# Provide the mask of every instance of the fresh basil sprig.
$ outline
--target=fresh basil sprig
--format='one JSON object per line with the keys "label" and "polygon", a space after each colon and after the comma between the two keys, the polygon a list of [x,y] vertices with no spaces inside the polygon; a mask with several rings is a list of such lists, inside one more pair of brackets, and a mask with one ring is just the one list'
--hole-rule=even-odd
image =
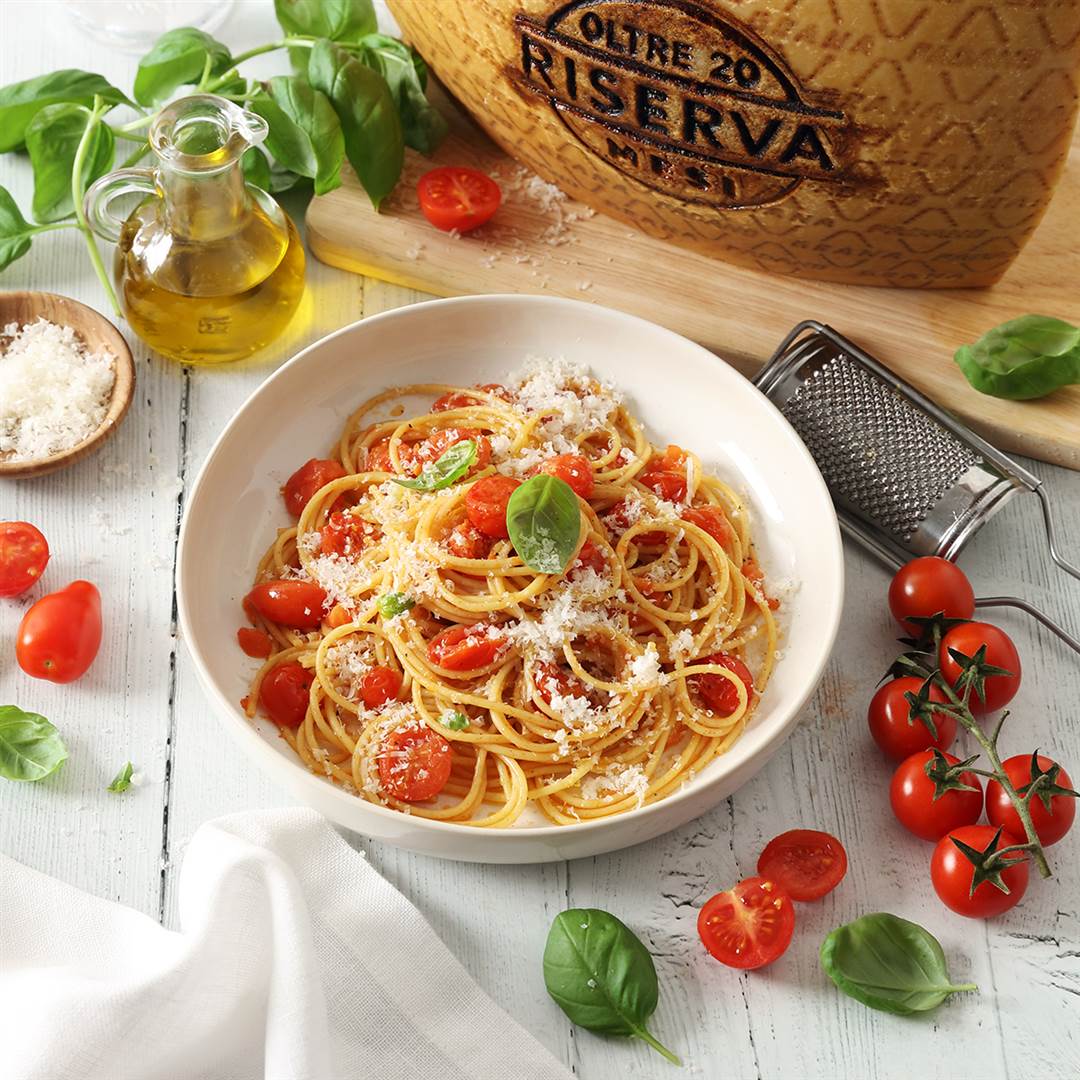
{"label": "fresh basil sprig", "polygon": [[121,769],[113,780],[108,786],[107,790],[114,793],[123,793],[131,786],[134,769],[132,764],[129,760]]}
{"label": "fresh basil sprig", "polygon": [[463,440],[454,444],[435,461],[426,465],[417,478],[392,478],[393,482],[408,489],[429,492],[446,488],[464,475],[476,462],[478,455],[478,446],[474,440]]}
{"label": "fresh basil sprig", "polygon": [[978,990],[973,983],[955,984],[951,982],[943,950],[936,938],[919,925],[887,913],[877,913],[864,916],[831,932],[820,947],[821,966],[840,990],[869,1007],[899,1015],[906,1015],[935,1009],[952,993]]}
{"label": "fresh basil sprig", "polygon": [[558,574],[564,571],[577,548],[581,525],[581,514],[576,494],[565,481],[547,474],[538,474],[516,488],[509,499],[506,516],[509,537],[518,555],[531,570],[547,574]]}
{"label": "fresh basil sprig", "polygon": [[1043,397],[1064,386],[1080,382],[1080,329],[1060,319],[1037,315],[1026,315],[1006,322],[990,330],[972,345],[961,346],[955,353],[955,361],[971,385],[980,392],[1004,399],[1025,400]]}
{"label": "fresh basil sprig", "polygon": [[598,909],[569,909],[556,916],[549,933],[543,957],[543,971],[547,991],[573,1023],[595,1032],[640,1038],[672,1063],[681,1064],[678,1058],[647,1031],[646,1023],[657,1007],[659,990],[654,963],[647,949],[628,927],[613,915]]}
{"label": "fresh basil sprig", "polygon": [[56,727],[41,715],[24,711],[17,706],[0,706],[0,776],[15,781],[38,781],[54,773],[68,757],[67,749]]}

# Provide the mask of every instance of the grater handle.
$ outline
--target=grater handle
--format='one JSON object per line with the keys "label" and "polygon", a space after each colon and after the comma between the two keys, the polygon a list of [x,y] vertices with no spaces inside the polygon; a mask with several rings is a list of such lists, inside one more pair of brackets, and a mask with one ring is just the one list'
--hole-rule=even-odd
{"label": "grater handle", "polygon": [[1042,509],[1049,551],[1052,559],[1057,566],[1076,579],[1080,580],[1080,568],[1066,560],[1057,549],[1055,532],[1051,514],[1050,500],[1040,483],[1034,490],[1039,497]]}
{"label": "grater handle", "polygon": [[1012,596],[986,597],[977,598],[975,603],[978,608],[1013,607],[1025,612],[1039,622],[1073,650],[1080,654],[1080,641],[1069,633],[1038,608],[1021,598]]}

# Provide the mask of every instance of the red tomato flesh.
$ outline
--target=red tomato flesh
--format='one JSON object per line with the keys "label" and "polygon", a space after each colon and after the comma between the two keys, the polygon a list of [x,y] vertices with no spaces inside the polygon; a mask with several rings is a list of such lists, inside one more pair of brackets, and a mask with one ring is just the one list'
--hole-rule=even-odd
{"label": "red tomato flesh", "polygon": [[395,699],[400,691],[403,680],[401,673],[394,669],[384,666],[378,665],[363,674],[359,683],[360,694],[365,706],[372,709],[378,708]]}
{"label": "red tomato flesh", "polygon": [[591,464],[585,456],[576,454],[561,454],[545,461],[540,468],[540,472],[563,480],[580,498],[588,500],[594,492],[595,482]]}
{"label": "red tomato flesh", "polygon": [[391,732],[377,760],[381,786],[385,794],[402,801],[413,802],[431,799],[438,795],[446,785],[451,772],[452,756],[450,744],[445,738],[425,725],[414,723]]}
{"label": "red tomato flesh", "polygon": [[246,600],[256,611],[269,621],[293,628],[306,630],[315,628],[321,623],[326,595],[323,589],[313,582],[297,580],[275,580],[257,585],[247,595]]}
{"label": "red tomato flesh", "polygon": [[922,633],[922,626],[909,621],[912,617],[929,618],[940,613],[949,618],[971,619],[976,605],[972,587],[964,572],[951,561],[935,556],[928,556],[911,560],[897,572],[890,584],[888,595],[889,607],[894,617],[908,632],[917,637]]}
{"label": "red tomato flesh", "polygon": [[88,670],[98,653],[102,636],[101,599],[98,589],[87,581],[78,580],[61,590],[42,597],[27,610],[20,624],[16,641],[16,658],[21,669],[30,676],[58,683],[66,683],[76,680]]}
{"label": "red tomato flesh", "polygon": [[304,719],[309,701],[309,691],[314,678],[314,674],[297,662],[289,661],[272,667],[260,684],[259,701],[271,720],[280,727],[297,728]]}
{"label": "red tomato flesh", "polygon": [[[934,758],[930,749],[912,755],[899,765],[890,783],[890,803],[897,820],[910,832],[922,839],[935,842],[953,829],[977,823],[981,815],[983,804],[982,786],[976,774],[966,770],[958,778],[973,790],[949,789],[937,798],[934,797],[935,785],[925,772],[926,764]],[[944,755],[949,765],[956,765],[960,759],[948,754]]]}
{"label": "red tomato flesh", "polygon": [[273,650],[273,639],[263,631],[249,627],[241,627],[237,632],[237,638],[239,646],[246,655],[252,658],[260,658],[264,659],[270,655]]}
{"label": "red tomato flesh", "polygon": [[50,554],[45,536],[35,526],[26,522],[0,522],[0,597],[15,597],[29,590],[40,578],[49,560]]}
{"label": "red tomato flesh", "polygon": [[466,514],[471,525],[485,536],[497,539],[504,539],[508,537],[506,515],[509,499],[521,482],[514,479],[498,475],[483,478],[475,482],[470,488],[465,497]]}
{"label": "red tomato flesh", "polygon": [[731,549],[734,538],[734,531],[720,507],[713,506],[689,507],[681,515],[682,519],[687,521],[701,529],[714,539],[726,551]]}
{"label": "red tomato flesh", "polygon": [[[702,696],[707,709],[722,718],[732,715],[739,706],[738,691],[731,681],[723,676],[714,674],[691,675],[690,681]],[[746,688],[749,701],[754,695],[753,676],[743,661],[730,654],[721,652],[695,662],[720,665],[731,671],[742,681]]]}
{"label": "red tomato flesh", "polygon": [[[911,717],[911,707],[905,697],[906,692],[917,693],[924,682],[919,677],[905,676],[883,684],[876,692],[869,705],[867,716],[869,729],[876,743],[889,756],[900,762],[920,751],[935,747],[945,751],[952,745],[957,733],[957,720],[947,713],[932,713],[937,733],[936,739],[922,720]],[[948,698],[938,685],[931,685],[929,697],[932,702],[945,702]]]}
{"label": "red tomato flesh", "polygon": [[494,661],[501,647],[501,642],[488,636],[488,624],[478,624],[474,626],[458,625],[449,627],[431,640],[428,645],[428,659],[433,665],[452,671],[468,671],[483,667]]}
{"label": "red tomato flesh", "polygon": [[568,576],[572,578],[585,571],[591,570],[600,575],[604,574],[608,564],[605,555],[595,544],[587,540],[582,546],[575,561],[571,565],[568,570]]}
{"label": "red tomato flesh", "polygon": [[[1046,846],[1056,843],[1068,833],[1075,819],[1077,798],[1057,793],[1051,796],[1048,811],[1037,791],[1028,804],[1033,826],[1041,843]],[[1022,822],[1003,786],[996,780],[988,780],[986,802],[987,818],[993,826],[1003,826],[1007,832],[1020,837],[1026,836]],[[1015,789],[1022,794],[1032,782],[1031,755],[1020,755],[1004,760],[1003,767]],[[1053,781],[1056,786],[1069,789],[1074,787],[1069,774],[1061,768]],[[1048,772],[1056,763],[1049,757],[1038,755],[1037,764],[1040,772]]]}
{"label": "red tomato flesh", "polygon": [[[939,840],[931,859],[931,878],[934,888],[942,902],[957,914],[972,918],[988,918],[1004,913],[1020,902],[1027,888],[1029,875],[1028,865],[1021,851],[1005,857],[1010,863],[1001,873],[1002,880],[1009,892],[1003,892],[989,881],[983,881],[972,891],[974,866],[953,842],[953,837],[980,851],[985,851],[998,829],[989,825],[968,825],[953,830]],[[1019,840],[1011,834],[1002,831],[998,844],[998,849],[1018,844]]]}
{"label": "red tomato flesh", "polygon": [[361,553],[367,544],[377,541],[381,535],[381,530],[376,526],[346,511],[333,512],[320,531],[320,547],[321,553],[352,559]]}
{"label": "red tomato flesh", "polygon": [[1022,672],[1019,655],[1011,639],[1006,633],[995,626],[982,622],[969,622],[952,628],[943,636],[939,650],[939,667],[944,678],[953,686],[961,673],[961,668],[948,651],[954,649],[967,656],[973,656],[984,643],[987,648],[985,659],[986,663],[1002,668],[1011,674],[988,676],[984,682],[984,699],[972,690],[967,703],[972,713],[979,715],[999,711],[1010,702],[1020,687]]}
{"label": "red tomato flesh", "polygon": [[768,843],[759,858],[757,866],[759,874],[773,881],[794,900],[803,901],[816,900],[833,890],[845,876],[847,868],[847,854],[838,838],[821,831],[796,829],[781,834]]}
{"label": "red tomato flesh", "polygon": [[417,188],[420,206],[427,220],[439,230],[466,232],[483,225],[493,217],[501,203],[501,189],[492,178],[476,169],[454,166],[444,166],[429,171],[420,177]]}
{"label": "red tomato flesh", "polygon": [[283,488],[283,495],[287,509],[293,516],[298,518],[313,495],[326,484],[347,475],[342,465],[336,461],[311,458],[290,476]]}
{"label": "red tomato flesh", "polygon": [[703,905],[698,918],[698,932],[705,947],[713,957],[728,966],[743,969],[756,969],[773,962],[785,952],[791,940],[795,922],[794,907],[791,900],[777,884],[762,877],[751,877],[739,883],[732,889],[713,896]]}

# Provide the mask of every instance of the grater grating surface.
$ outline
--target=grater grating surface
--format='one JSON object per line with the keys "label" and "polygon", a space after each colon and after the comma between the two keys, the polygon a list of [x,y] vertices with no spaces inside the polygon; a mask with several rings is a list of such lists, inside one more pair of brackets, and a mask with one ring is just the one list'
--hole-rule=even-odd
{"label": "grater grating surface", "polygon": [[863,514],[905,544],[941,498],[980,457],[944,427],[842,352],[830,355],[780,408],[807,445],[835,497],[861,508]]}

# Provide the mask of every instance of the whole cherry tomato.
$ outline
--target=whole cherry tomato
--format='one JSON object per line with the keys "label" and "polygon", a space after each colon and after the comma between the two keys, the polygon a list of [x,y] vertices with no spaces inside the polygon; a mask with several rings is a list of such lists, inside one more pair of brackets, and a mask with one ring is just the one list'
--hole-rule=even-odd
{"label": "whole cherry tomato", "polygon": [[[946,713],[932,713],[937,733],[936,739],[922,720],[911,716],[911,707],[905,697],[906,693],[917,693],[924,681],[914,676],[905,676],[886,683],[879,688],[870,702],[867,715],[870,732],[878,746],[889,756],[899,761],[907,758],[914,753],[934,747],[945,751],[951,746],[956,736],[957,722],[955,717]],[[945,702],[947,698],[943,690],[935,684],[931,684],[929,697],[932,702]]]}
{"label": "whole cherry tomato", "polygon": [[27,591],[39,580],[49,560],[50,554],[46,539],[36,527],[26,522],[0,522],[0,597],[15,597]]}
{"label": "whole cherry tomato", "polygon": [[321,623],[326,595],[323,589],[314,582],[298,580],[275,580],[255,585],[244,600],[267,620],[297,629],[313,629]]}
{"label": "whole cherry tomato", "polygon": [[382,790],[388,795],[401,801],[414,802],[435,798],[448,783],[452,765],[452,754],[449,742],[442,736],[424,724],[416,722],[393,731],[386,740],[378,757],[378,769]]}
{"label": "whole cherry tomato", "polygon": [[[739,706],[738,691],[731,681],[724,676],[706,673],[690,676],[690,682],[697,689],[704,701],[706,708],[720,717],[731,716]],[[734,673],[743,683],[746,688],[748,700],[752,699],[754,693],[753,676],[744,662],[731,654],[721,652],[695,662],[720,665]]]}
{"label": "whole cherry tomato", "polygon": [[540,467],[540,472],[562,479],[581,499],[589,499],[595,487],[595,481],[591,463],[582,454],[559,454],[547,460]]}
{"label": "whole cherry tomato", "polygon": [[715,895],[705,902],[699,913],[697,925],[702,942],[713,957],[728,966],[741,969],[756,969],[773,962],[785,952],[792,938],[795,920],[793,903],[779,885],[762,877],[751,877],[740,882],[732,889]]}
{"label": "whole cherry tomato", "polygon": [[102,634],[101,602],[99,590],[88,581],[78,580],[63,589],[45,596],[34,603],[24,615],[17,634],[16,655],[20,667],[28,675],[58,683],[68,683],[82,676],[92,664],[99,650]]}
{"label": "whole cherry tomato", "polygon": [[939,650],[939,664],[942,675],[953,686],[963,670],[950,653],[951,648],[967,656],[974,656],[982,646],[986,645],[985,662],[1005,670],[1010,674],[987,676],[984,681],[983,698],[973,690],[968,699],[968,705],[972,713],[977,715],[994,712],[1003,708],[1012,700],[1020,686],[1022,674],[1020,658],[1012,641],[1006,633],[995,626],[982,622],[968,622],[952,628],[943,636]]}
{"label": "whole cherry tomato", "polygon": [[482,478],[474,483],[466,494],[465,499],[466,514],[471,525],[484,535],[493,538],[507,538],[509,534],[506,521],[507,505],[513,493],[520,484],[517,480],[505,476],[495,475]]}
{"label": "whole cherry tomato", "polygon": [[911,560],[897,572],[890,585],[888,595],[890,609],[895,619],[912,635],[919,636],[922,631],[921,625],[908,621],[913,617],[928,618],[941,613],[948,618],[970,619],[975,611],[974,593],[969,580],[960,568],[948,560],[935,556],[927,556]]}
{"label": "whole cherry tomato", "polygon": [[293,516],[298,518],[313,495],[326,484],[347,475],[342,465],[337,461],[311,458],[290,476],[283,488],[283,495],[287,509]]}
{"label": "whole cherry tomato", "polygon": [[313,673],[294,660],[276,665],[264,677],[259,689],[259,701],[273,722],[280,727],[297,728],[304,720],[309,702],[309,691],[314,679]]}
{"label": "whole cherry tomato", "polygon": [[372,709],[378,708],[397,697],[403,681],[402,673],[389,667],[378,665],[363,674],[359,682],[360,695],[365,706]]}
{"label": "whole cherry tomato", "polygon": [[[935,798],[936,785],[927,773],[927,765],[934,761],[934,753],[928,749],[914,754],[900,763],[890,783],[890,802],[895,816],[908,831],[925,840],[936,841],[953,829],[977,823],[982,813],[983,792],[979,777],[970,771],[961,772],[956,779],[971,790],[950,788]],[[960,759],[945,753],[944,758],[949,766],[956,766]]]}
{"label": "whole cherry tomato", "polygon": [[[1075,820],[1077,797],[1066,793],[1072,789],[1072,781],[1068,773],[1049,757],[1036,754],[1034,767],[1031,756],[1019,755],[1003,761],[1003,768],[1013,786],[1020,794],[1024,794],[1030,785],[1039,775],[1048,773],[1045,800],[1038,789],[1027,805],[1037,835],[1043,847],[1052,845],[1064,837]],[[987,785],[986,806],[988,820],[995,826],[1002,826],[1008,833],[1023,837],[1027,834],[1010,798],[998,780],[990,780]]]}
{"label": "whole cherry tomato", "polygon": [[1008,891],[1003,891],[986,879],[972,890],[975,866],[954,841],[959,841],[985,856],[996,850],[1015,845],[1020,842],[1012,835],[989,825],[967,825],[952,830],[938,841],[931,858],[931,879],[935,890],[944,904],[958,914],[973,918],[993,917],[1012,908],[1022,899],[1028,885],[1029,869],[1021,851],[1005,855],[1006,865],[1000,872],[1001,881]]}

